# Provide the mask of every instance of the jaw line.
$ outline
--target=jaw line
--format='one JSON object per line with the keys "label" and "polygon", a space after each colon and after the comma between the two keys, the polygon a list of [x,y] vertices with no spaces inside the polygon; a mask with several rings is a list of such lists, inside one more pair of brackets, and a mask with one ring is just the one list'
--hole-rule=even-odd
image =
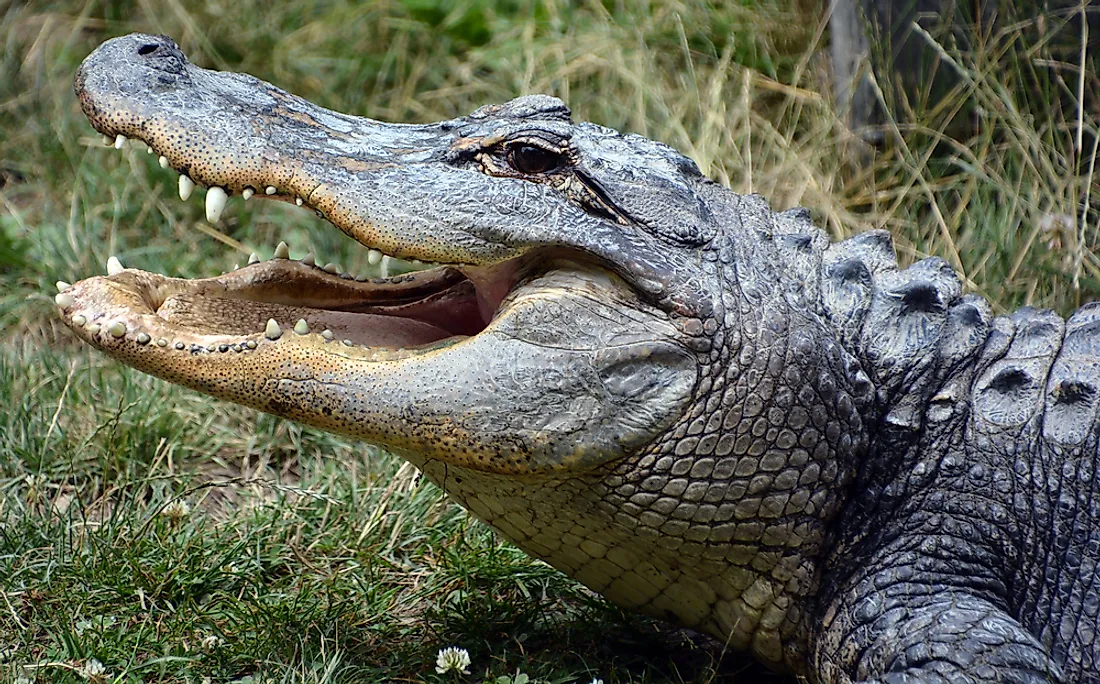
{"label": "jaw line", "polygon": [[[335,275],[298,261],[278,258],[253,264],[218,277],[189,280],[128,268],[112,275],[90,278],[66,287],[56,298],[65,322],[84,340],[108,352],[130,339],[139,346],[195,353],[251,350],[268,343],[310,345],[369,360],[394,360],[453,345],[490,327],[501,302],[512,292],[521,261],[515,260],[494,268],[440,267],[393,277],[361,281]],[[478,287],[496,291],[491,300]]]}
{"label": "jaw line", "polygon": [[[182,292],[236,305],[253,306],[248,300],[208,296],[230,292],[233,279],[247,279],[273,267],[257,265],[216,278],[188,281],[130,269],[64,286],[57,299],[63,321],[82,339],[126,365],[206,394],[333,432],[367,440],[400,453],[419,464],[431,459],[484,472],[528,476],[582,470],[622,457],[678,415],[696,380],[695,359],[675,342],[675,329],[659,314],[632,313],[637,294],[607,270],[557,258],[539,266],[512,288],[488,326],[473,336],[454,335],[426,343],[403,347],[366,346],[312,329],[300,330],[283,326],[243,335],[221,334],[196,326],[174,325],[158,312]],[[611,323],[615,345],[608,350],[583,322]],[[606,393],[590,394],[592,383],[610,372]],[[656,392],[663,398],[654,405],[632,395]],[[280,272],[309,268],[290,262],[274,266]],[[549,314],[562,325],[540,331]],[[555,391],[545,392],[546,373],[552,372]],[[571,397],[583,397],[588,402],[579,413]]]}

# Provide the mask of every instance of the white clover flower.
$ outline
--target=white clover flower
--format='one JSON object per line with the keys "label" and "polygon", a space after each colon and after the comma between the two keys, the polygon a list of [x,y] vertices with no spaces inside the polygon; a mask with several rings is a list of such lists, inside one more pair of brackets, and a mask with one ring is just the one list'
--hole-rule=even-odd
{"label": "white clover flower", "polygon": [[177,523],[189,515],[191,510],[190,506],[185,500],[177,499],[168,503],[161,511],[161,515],[168,519],[172,523]]}
{"label": "white clover flower", "polygon": [[442,674],[452,671],[456,671],[462,674],[470,674],[469,669],[471,662],[468,650],[457,647],[447,647],[440,650],[437,655],[436,668],[437,673]]}
{"label": "white clover flower", "polygon": [[90,629],[97,629],[101,630],[113,626],[116,622],[115,616],[96,616],[96,617],[80,619],[74,625],[75,632],[79,635]]}
{"label": "white clover flower", "polygon": [[200,647],[206,651],[212,651],[221,646],[225,642],[222,638],[216,635],[205,635],[200,642]]}
{"label": "white clover flower", "polygon": [[85,679],[93,681],[99,681],[104,678],[106,672],[106,668],[101,662],[94,658],[89,658],[81,667],[77,669],[77,674]]}

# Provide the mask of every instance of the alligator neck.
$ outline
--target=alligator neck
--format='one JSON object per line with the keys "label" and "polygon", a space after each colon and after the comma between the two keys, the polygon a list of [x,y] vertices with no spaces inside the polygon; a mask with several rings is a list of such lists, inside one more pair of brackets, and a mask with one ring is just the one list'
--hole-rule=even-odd
{"label": "alligator neck", "polygon": [[808,302],[849,358],[849,371],[856,384],[868,384],[867,401],[862,407],[869,437],[868,454],[860,463],[847,504],[845,529],[861,529],[861,523],[849,519],[870,520],[894,508],[903,495],[902,482],[917,468],[930,424],[946,424],[952,430],[964,413],[974,377],[988,361],[998,325],[987,302],[977,295],[962,295],[960,279],[943,259],[927,258],[904,269],[899,268],[890,235],[884,231],[871,231],[833,244],[812,222],[808,210],[794,209],[774,215],[769,225],[782,271],[778,276],[797,299]]}
{"label": "alligator neck", "polygon": [[[821,255],[829,241],[799,213],[774,214],[761,198],[716,191],[709,199],[712,212],[728,221],[709,250],[702,252],[697,283],[704,292],[691,295],[709,301],[709,319],[675,319],[698,356],[698,381],[689,412],[641,453],[610,467],[601,482],[585,486],[603,499],[591,509],[614,511],[608,534],[623,533],[631,540],[620,546],[646,549],[638,567],[600,590],[617,602],[659,615],[675,615],[678,621],[724,637],[731,647],[750,650],[763,661],[797,670],[805,667],[807,621],[816,604],[821,569],[831,531],[869,444],[868,420],[874,419],[873,389],[858,359],[844,347],[834,324],[821,314],[819,303]],[[793,220],[812,229],[799,236],[789,229]]]}

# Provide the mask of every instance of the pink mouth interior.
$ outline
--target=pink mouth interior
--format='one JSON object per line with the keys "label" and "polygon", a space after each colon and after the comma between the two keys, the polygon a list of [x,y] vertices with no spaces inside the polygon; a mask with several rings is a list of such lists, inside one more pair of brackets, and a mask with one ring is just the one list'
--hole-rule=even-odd
{"label": "pink mouth interior", "polygon": [[221,277],[198,281],[168,281],[173,285],[160,288],[148,285],[141,298],[158,317],[173,325],[203,333],[249,335],[263,330],[267,319],[275,319],[283,328],[292,328],[298,320],[305,320],[311,331],[329,330],[335,338],[370,347],[406,348],[427,345],[449,338],[471,336],[483,331],[514,284],[519,263],[507,262],[491,267],[444,267],[382,279],[361,282],[335,276],[320,269],[289,260],[274,260],[245,267]]}

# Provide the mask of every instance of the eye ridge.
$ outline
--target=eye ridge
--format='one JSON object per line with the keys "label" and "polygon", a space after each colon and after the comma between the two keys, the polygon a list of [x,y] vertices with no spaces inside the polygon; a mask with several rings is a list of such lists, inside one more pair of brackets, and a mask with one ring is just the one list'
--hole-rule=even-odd
{"label": "eye ridge", "polygon": [[563,163],[562,155],[535,145],[527,144],[517,144],[509,147],[508,160],[511,166],[517,171],[524,174],[535,174],[546,173],[560,167]]}

